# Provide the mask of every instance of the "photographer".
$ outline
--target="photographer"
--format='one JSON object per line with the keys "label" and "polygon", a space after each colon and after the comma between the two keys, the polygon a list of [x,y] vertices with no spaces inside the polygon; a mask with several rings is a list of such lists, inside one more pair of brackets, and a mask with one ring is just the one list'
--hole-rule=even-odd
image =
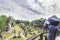
{"label": "photographer", "polygon": [[58,27],[59,21],[58,20],[54,18],[52,18],[48,19],[48,20],[44,22],[44,27],[47,31],[47,27],[49,29],[49,33],[48,38],[47,40],[55,40],[56,34],[57,30],[58,32]]}

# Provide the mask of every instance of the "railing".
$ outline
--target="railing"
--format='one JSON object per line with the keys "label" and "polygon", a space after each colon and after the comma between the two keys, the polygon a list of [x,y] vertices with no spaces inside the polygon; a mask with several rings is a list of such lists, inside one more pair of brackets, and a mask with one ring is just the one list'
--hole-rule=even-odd
{"label": "railing", "polygon": [[[45,40],[47,40],[47,34],[46,36],[42,36],[47,33],[49,32],[41,32],[39,33],[36,35],[35,35],[28,39],[26,40],[34,40],[38,37],[40,37],[39,40],[43,40],[43,37],[45,37]],[[60,36],[60,29],[57,33],[57,36]]]}
{"label": "railing", "polygon": [[[33,40],[37,38],[37,37],[41,37],[40,38],[39,40],[43,40],[43,34],[47,33],[49,32],[42,32],[38,33],[37,35],[35,35],[32,37],[26,40]],[[45,40],[47,40],[47,36],[45,36]]]}

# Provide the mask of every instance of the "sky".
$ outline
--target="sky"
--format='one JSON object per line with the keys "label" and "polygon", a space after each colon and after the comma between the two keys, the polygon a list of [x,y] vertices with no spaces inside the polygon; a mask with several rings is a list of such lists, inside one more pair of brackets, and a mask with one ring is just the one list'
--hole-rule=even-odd
{"label": "sky", "polygon": [[5,15],[9,16],[9,15],[14,17],[14,19],[18,19],[22,20],[20,19],[27,20],[32,20],[42,18],[40,17],[46,18],[51,17],[49,16],[55,15],[59,17],[60,17],[59,14],[60,16],[60,0],[0,0],[0,15]]}

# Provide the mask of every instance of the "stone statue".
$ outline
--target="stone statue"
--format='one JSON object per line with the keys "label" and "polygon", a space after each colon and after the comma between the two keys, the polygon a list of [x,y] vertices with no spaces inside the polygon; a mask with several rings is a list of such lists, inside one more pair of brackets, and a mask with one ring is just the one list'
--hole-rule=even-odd
{"label": "stone statue", "polygon": [[7,27],[6,31],[10,31],[11,29],[11,17],[9,16],[7,20]]}
{"label": "stone statue", "polygon": [[19,34],[21,34],[19,30],[18,37],[19,38],[21,38],[21,35]]}
{"label": "stone statue", "polygon": [[13,33],[14,33],[13,39],[14,38],[16,38],[16,30],[15,29]]}
{"label": "stone statue", "polygon": [[2,36],[0,31],[0,40],[2,40]]}
{"label": "stone statue", "polygon": [[26,26],[24,30],[24,35],[27,36],[28,32],[28,30]]}

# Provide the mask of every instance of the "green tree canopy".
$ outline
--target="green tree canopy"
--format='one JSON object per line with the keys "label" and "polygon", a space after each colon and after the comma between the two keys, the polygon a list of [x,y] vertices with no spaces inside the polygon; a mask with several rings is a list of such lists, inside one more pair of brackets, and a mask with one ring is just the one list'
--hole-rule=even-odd
{"label": "green tree canopy", "polygon": [[0,16],[0,31],[4,31],[6,29],[7,23],[7,17],[5,15],[1,15],[3,16]]}

